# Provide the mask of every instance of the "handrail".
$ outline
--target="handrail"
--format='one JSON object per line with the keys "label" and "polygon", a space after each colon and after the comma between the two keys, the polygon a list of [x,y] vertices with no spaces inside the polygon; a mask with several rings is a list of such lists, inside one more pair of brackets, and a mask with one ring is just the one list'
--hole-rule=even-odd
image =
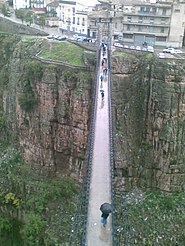
{"label": "handrail", "polygon": [[[70,246],[85,246],[86,244],[86,235],[87,217],[88,213],[89,195],[90,182],[92,166],[93,149],[94,141],[94,135],[96,116],[97,100],[98,92],[98,88],[97,83],[95,83],[94,87],[93,98],[92,96],[93,101],[92,106],[92,110],[90,126],[88,139],[87,150],[85,161],[85,170],[83,178],[82,186],[81,187],[81,191],[79,195],[78,200],[77,210],[74,219],[73,227],[70,239]],[[98,49],[97,52],[97,56],[96,77],[96,82],[99,80],[98,71],[100,64],[100,49]],[[83,204],[84,200],[84,194],[85,196],[85,204]]]}

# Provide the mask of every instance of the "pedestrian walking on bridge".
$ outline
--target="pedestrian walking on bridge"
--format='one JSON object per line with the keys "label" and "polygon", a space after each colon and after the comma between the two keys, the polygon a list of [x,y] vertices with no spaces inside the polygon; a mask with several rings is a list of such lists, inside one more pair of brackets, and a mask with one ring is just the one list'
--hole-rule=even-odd
{"label": "pedestrian walking on bridge", "polygon": [[107,223],[107,219],[109,215],[112,211],[112,205],[108,203],[103,203],[100,207],[100,209],[102,213],[101,218],[102,218],[101,221],[104,227],[105,227]]}
{"label": "pedestrian walking on bridge", "polygon": [[104,77],[102,73],[100,77],[101,82],[103,82]]}

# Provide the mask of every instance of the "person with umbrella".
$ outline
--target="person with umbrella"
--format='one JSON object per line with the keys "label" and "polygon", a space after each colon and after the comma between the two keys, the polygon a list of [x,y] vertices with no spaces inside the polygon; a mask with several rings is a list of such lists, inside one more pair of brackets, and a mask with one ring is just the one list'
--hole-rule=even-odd
{"label": "person with umbrella", "polygon": [[109,215],[112,211],[112,205],[108,203],[103,203],[100,207],[100,209],[102,213],[101,217],[102,217],[101,223],[102,221],[104,228],[107,223],[107,219]]}

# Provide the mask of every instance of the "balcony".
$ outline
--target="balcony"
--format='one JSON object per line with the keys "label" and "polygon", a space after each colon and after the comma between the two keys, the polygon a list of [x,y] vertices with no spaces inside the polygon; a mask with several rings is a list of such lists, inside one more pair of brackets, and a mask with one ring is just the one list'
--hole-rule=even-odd
{"label": "balcony", "polygon": [[147,16],[151,17],[166,18],[170,18],[171,14],[168,14],[164,15],[161,13],[155,12],[157,11],[146,12],[138,10],[136,11],[137,10],[133,11],[135,10],[131,11],[128,11],[130,12],[124,11],[123,12],[124,16],[140,16],[147,17]]}
{"label": "balcony", "polygon": [[150,35],[164,37],[168,37],[168,33],[153,32],[149,32],[147,29],[142,31],[134,30],[123,30],[122,33],[125,34],[137,34],[146,35]]}
{"label": "balcony", "polygon": [[122,24],[128,25],[129,23],[129,25],[140,26],[147,26],[162,27],[169,27],[170,25],[170,23],[158,23],[152,22],[154,23],[143,21],[142,23],[141,20],[137,20],[139,21],[122,21]]}

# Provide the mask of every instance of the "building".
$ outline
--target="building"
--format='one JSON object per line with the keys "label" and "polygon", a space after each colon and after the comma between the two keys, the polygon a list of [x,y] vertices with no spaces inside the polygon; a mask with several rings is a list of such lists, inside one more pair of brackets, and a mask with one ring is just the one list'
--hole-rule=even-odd
{"label": "building", "polygon": [[25,8],[30,8],[30,0],[13,0],[13,8],[17,10],[20,9],[24,8],[27,9]]}
{"label": "building", "polygon": [[87,35],[87,7],[84,5],[80,3],[77,2],[79,1],[60,0],[59,3],[59,5],[57,9],[57,16],[58,16],[60,20],[59,23],[59,27],[60,31],[65,31]]}
{"label": "building", "polygon": [[45,23],[46,26],[54,27],[58,27],[59,25],[59,18],[57,17],[48,17],[50,18],[46,18]]}
{"label": "building", "polygon": [[35,10],[34,11],[34,12],[41,13],[45,13],[46,11],[46,4],[45,0],[31,0],[31,9]]}
{"label": "building", "polygon": [[125,43],[133,43],[136,45],[141,45],[146,44],[154,46],[163,46],[182,47],[183,40],[184,34],[185,12],[185,3],[177,3],[168,1],[152,1],[148,2],[140,1],[122,1],[112,0],[113,23],[113,27],[114,39],[122,40]]}
{"label": "building", "polygon": [[55,2],[48,3],[46,6],[46,10],[49,16],[52,17],[56,17],[57,15],[57,9],[59,5],[59,1],[53,1]]}

